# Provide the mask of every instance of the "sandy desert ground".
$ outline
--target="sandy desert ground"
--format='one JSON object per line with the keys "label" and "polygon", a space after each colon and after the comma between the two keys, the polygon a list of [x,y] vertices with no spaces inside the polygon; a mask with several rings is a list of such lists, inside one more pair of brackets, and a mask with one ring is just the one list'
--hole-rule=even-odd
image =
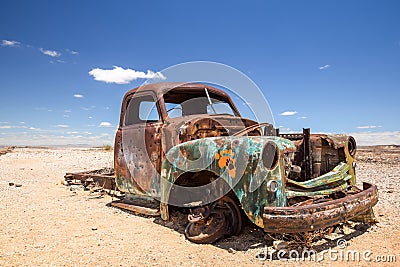
{"label": "sandy desert ground", "polygon": [[[75,148],[16,148],[12,151],[0,156],[0,266],[151,266],[155,265],[168,266],[209,266],[300,265],[359,265],[363,266],[374,265],[379,261],[381,266],[398,266],[400,259],[400,233],[399,229],[400,217],[400,151],[395,147],[389,148],[367,148],[358,152],[358,181],[369,181],[378,185],[380,197],[379,202],[374,209],[378,223],[374,225],[355,223],[342,225],[332,234],[313,244],[313,249],[318,252],[317,260],[323,260],[317,263],[313,261],[266,259],[265,254],[272,250],[267,245],[261,230],[248,223],[240,236],[228,238],[211,245],[198,245],[185,240],[181,227],[152,218],[147,218],[117,209],[108,205],[113,199],[109,196],[97,197],[86,191],[72,191],[61,183],[66,172],[89,170],[105,167],[112,167],[112,152],[99,149]],[[355,258],[339,256],[354,251],[361,254],[360,262]],[[346,239],[346,247],[342,248],[337,242],[342,239]]]}

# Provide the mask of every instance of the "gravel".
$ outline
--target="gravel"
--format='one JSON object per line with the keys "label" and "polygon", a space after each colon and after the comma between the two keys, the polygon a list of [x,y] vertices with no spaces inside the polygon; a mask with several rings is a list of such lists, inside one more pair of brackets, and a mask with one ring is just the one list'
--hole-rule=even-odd
{"label": "gravel", "polygon": [[[17,148],[0,157],[0,266],[124,266],[153,265],[170,266],[181,265],[186,266],[245,265],[310,265],[308,261],[291,260],[283,262],[277,259],[267,261],[263,256],[268,249],[263,232],[251,224],[246,225],[240,236],[227,238],[212,245],[197,245],[186,240],[180,227],[168,224],[158,219],[142,217],[108,206],[112,199],[109,195],[93,199],[88,191],[72,191],[61,183],[66,172],[74,172],[112,167],[113,153],[99,149],[71,148],[54,149],[42,148]],[[330,237],[314,242],[313,247],[320,256],[330,248],[339,249],[336,245],[338,238],[346,238],[347,250],[365,251],[369,250],[374,255],[397,255],[397,261],[400,261],[400,235],[399,231],[400,213],[399,183],[400,177],[400,153],[383,151],[362,151],[357,154],[358,162],[357,173],[359,182],[368,181],[378,185],[380,197],[374,210],[379,223],[374,225],[356,224],[347,224],[340,229],[348,229],[347,234],[333,233]],[[366,261],[353,261],[333,260],[325,257],[322,264],[339,266],[356,264],[369,265]],[[394,263],[385,262],[380,266],[387,266]],[[175,217],[184,216],[176,212]]]}

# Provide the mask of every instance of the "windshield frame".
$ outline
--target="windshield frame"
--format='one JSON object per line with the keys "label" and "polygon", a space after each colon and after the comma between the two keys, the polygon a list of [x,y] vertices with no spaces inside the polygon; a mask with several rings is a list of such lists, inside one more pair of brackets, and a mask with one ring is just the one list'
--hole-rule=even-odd
{"label": "windshield frame", "polygon": [[[204,84],[204,87],[186,88],[174,88],[163,94],[160,98],[160,106],[162,106],[163,116],[166,119],[170,119],[188,116],[189,115],[183,115],[174,117],[170,117],[168,113],[167,106],[168,103],[175,104],[179,104],[189,100],[199,98],[203,98],[208,99],[204,88],[207,88],[208,93],[210,97],[213,101],[213,103],[226,103],[231,110],[233,114],[225,113],[209,114],[211,113],[200,113],[197,115],[208,115],[213,116],[224,115],[228,115],[236,117],[241,117],[241,116],[235,105],[230,97],[224,92]],[[193,116],[198,114],[194,113]]]}

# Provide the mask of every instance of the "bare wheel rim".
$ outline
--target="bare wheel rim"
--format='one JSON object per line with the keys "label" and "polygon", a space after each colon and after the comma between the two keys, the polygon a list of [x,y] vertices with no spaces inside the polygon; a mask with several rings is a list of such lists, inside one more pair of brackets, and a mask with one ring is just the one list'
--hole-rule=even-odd
{"label": "bare wheel rim", "polygon": [[214,211],[207,218],[204,222],[188,223],[188,224],[185,230],[185,235],[187,239],[193,242],[198,243],[212,243],[216,241],[224,236],[227,230],[227,224],[225,216],[222,212]]}
{"label": "bare wheel rim", "polygon": [[225,213],[225,215],[227,219],[228,227],[227,236],[233,235],[237,235],[241,232],[242,226],[242,219],[240,209],[234,200],[232,199],[228,196],[224,196],[220,201],[224,203],[227,208],[227,210]]}
{"label": "bare wheel rim", "polygon": [[187,238],[189,240],[196,243],[212,243],[223,237],[234,235],[238,235],[242,228],[242,220],[241,213],[240,209],[234,200],[228,196],[225,196],[220,199],[214,203],[211,213],[204,221],[194,222],[189,222],[185,230],[185,235]]}

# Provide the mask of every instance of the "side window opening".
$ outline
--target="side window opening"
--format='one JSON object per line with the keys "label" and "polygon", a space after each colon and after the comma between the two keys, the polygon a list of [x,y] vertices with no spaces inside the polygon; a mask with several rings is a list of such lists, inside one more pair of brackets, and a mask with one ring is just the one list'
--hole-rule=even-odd
{"label": "side window opening", "polygon": [[151,95],[141,96],[135,97],[129,100],[128,99],[127,107],[124,119],[124,126],[136,124],[141,123],[152,122],[156,122],[160,120],[160,117],[158,112],[156,103],[154,99]]}
{"label": "side window opening", "polygon": [[156,103],[153,101],[141,101],[139,107],[139,119],[142,121],[148,121],[146,122],[153,121],[158,121],[159,119],[159,115],[157,110]]}
{"label": "side window opening", "polygon": [[170,118],[174,118],[181,117],[182,115],[182,108],[181,104],[177,103],[165,103],[166,110],[168,115]]}

